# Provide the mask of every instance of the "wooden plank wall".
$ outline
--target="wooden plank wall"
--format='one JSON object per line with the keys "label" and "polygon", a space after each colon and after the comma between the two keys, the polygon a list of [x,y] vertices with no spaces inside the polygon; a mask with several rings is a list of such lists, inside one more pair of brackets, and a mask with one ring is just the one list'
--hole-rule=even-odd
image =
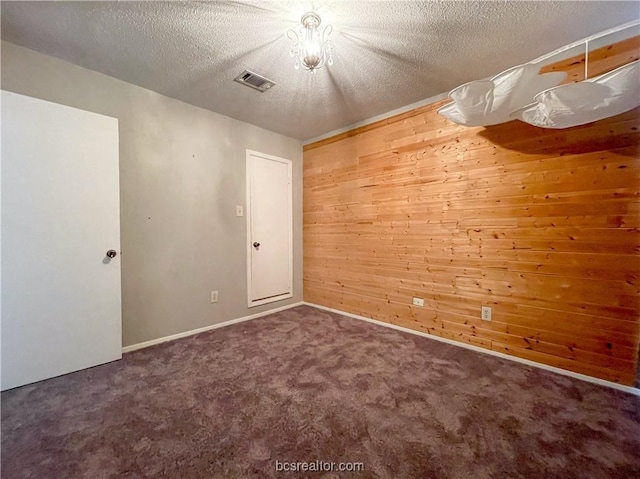
{"label": "wooden plank wall", "polygon": [[[304,300],[311,302],[550,365],[628,385],[635,382],[640,334],[640,297],[638,287],[640,264],[640,132],[640,109],[571,130],[545,130],[516,121],[488,128],[464,128],[435,114],[442,101],[304,147]],[[480,321],[481,305],[492,306],[493,322]],[[425,299],[424,307],[411,306],[413,296]],[[598,60],[590,60],[590,73],[598,75]],[[609,54],[602,58],[602,69],[611,69]]]}

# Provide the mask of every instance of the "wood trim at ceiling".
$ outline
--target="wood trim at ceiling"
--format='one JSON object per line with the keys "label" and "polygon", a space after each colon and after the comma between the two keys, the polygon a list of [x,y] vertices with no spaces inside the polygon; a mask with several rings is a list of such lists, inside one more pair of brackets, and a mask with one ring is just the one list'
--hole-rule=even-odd
{"label": "wood trim at ceiling", "polygon": [[413,110],[395,115],[385,119],[366,125],[361,126],[343,133],[312,143],[303,146],[303,153],[344,139],[353,137],[369,131],[375,130],[383,126],[392,124],[423,113],[438,109],[441,105],[449,100],[442,100],[437,102],[417,108]]}

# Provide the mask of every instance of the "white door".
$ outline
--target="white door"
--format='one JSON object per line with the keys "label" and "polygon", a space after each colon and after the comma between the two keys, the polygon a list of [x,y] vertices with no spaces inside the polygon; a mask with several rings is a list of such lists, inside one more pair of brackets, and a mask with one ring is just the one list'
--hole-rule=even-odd
{"label": "white door", "polygon": [[249,307],[292,297],[292,206],[291,161],[253,151],[247,150],[247,169],[248,281]]}
{"label": "white door", "polygon": [[[1,386],[4,390],[121,358],[121,323],[118,124],[116,119],[16,94],[2,91],[1,201],[2,209],[1,234]],[[107,256],[109,249],[117,253],[112,259]]]}

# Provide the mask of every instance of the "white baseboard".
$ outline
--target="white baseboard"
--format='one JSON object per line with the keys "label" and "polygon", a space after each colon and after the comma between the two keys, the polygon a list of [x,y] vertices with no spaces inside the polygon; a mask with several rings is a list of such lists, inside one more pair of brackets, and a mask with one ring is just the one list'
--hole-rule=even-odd
{"label": "white baseboard", "polygon": [[145,348],[158,344],[186,337],[208,331],[243,322],[251,320],[281,311],[299,306],[304,304],[304,301],[291,304],[251,315],[214,324],[200,328],[171,335],[143,342],[128,346],[122,348],[122,354]]}
{"label": "white baseboard", "polygon": [[472,345],[448,339],[396,325],[331,308],[316,304],[307,302],[302,303],[306,305],[356,319],[368,322],[389,328],[439,341],[456,346],[520,363],[574,378],[595,384],[620,390],[640,397],[640,389],[593,377],[540,363]]}

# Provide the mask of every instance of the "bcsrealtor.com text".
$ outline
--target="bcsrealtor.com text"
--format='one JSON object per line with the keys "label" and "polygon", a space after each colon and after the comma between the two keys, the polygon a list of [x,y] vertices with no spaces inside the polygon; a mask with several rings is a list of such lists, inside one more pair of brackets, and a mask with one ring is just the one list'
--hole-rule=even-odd
{"label": "bcsrealtor.com text", "polygon": [[335,462],[318,460],[310,462],[292,461],[293,462],[275,460],[275,470],[279,472],[360,472],[364,471],[364,464],[360,462]]}

